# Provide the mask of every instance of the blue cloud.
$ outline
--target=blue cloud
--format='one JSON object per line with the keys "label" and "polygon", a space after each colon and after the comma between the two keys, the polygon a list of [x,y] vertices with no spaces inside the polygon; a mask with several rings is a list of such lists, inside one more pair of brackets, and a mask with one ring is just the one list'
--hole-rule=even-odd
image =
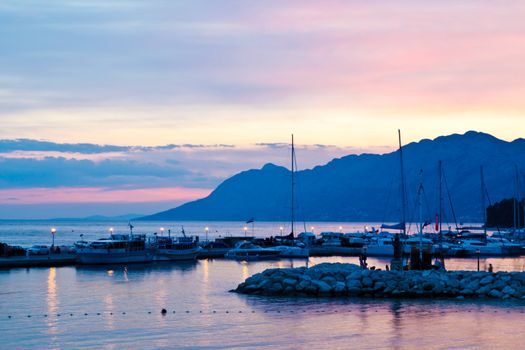
{"label": "blue cloud", "polygon": [[5,140],[0,140],[0,153],[19,151],[31,151],[54,152],[92,154],[115,152],[144,151],[143,152],[159,150],[169,150],[185,148],[234,148],[234,145],[222,144],[202,145],[204,144],[173,144],[158,146],[128,146],[106,145],[102,145],[86,143],[77,143],[73,144],[67,143],[58,143],[47,141],[28,139],[23,139]]}
{"label": "blue cloud", "polygon": [[47,157],[43,159],[19,158],[6,158],[0,159],[0,187],[5,188],[36,187],[85,186],[110,186],[115,188],[124,187],[128,188],[145,187],[181,186],[190,187],[206,187],[215,185],[219,180],[213,176],[202,177],[200,173],[193,172],[180,165],[170,163],[161,165],[149,162],[132,160],[116,160],[110,159],[99,161],[68,159],[61,157]]}

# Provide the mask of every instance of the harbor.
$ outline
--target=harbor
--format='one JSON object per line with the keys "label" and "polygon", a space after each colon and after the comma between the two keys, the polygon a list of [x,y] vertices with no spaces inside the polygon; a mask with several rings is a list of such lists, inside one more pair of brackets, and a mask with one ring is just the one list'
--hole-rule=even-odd
{"label": "harbor", "polygon": [[[407,260],[412,249],[420,245],[433,257],[477,259],[488,257],[517,257],[525,255],[521,238],[522,233],[505,236],[495,230],[486,237],[467,230],[453,234],[449,231],[442,235],[430,231],[420,235],[413,233],[404,237],[390,230],[377,231],[378,224],[368,225],[361,223],[327,223],[317,222],[306,231],[292,237],[284,232],[283,224],[264,222],[251,226],[236,222],[141,223],[130,229],[128,223],[116,222],[109,228],[101,228],[108,223],[70,223],[48,228],[49,223],[37,223],[39,233],[35,236],[23,234],[28,228],[33,229],[31,222],[15,226],[14,222],[0,227],[9,228],[9,232],[0,232],[4,239],[0,251],[0,268],[103,264],[173,262],[202,259],[256,260],[319,257],[376,257],[391,258],[394,254],[393,242],[396,235],[402,237],[403,253]],[[316,227],[322,231],[315,235]],[[352,232],[344,232],[346,227]],[[239,251],[238,245],[244,245]],[[20,235],[15,233],[18,228]]]}

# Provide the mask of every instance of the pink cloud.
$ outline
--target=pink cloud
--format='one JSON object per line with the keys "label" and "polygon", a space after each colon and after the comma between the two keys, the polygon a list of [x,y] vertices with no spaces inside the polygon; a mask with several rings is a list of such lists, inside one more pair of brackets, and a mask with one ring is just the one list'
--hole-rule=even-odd
{"label": "pink cloud", "polygon": [[61,187],[59,188],[35,188],[13,189],[4,189],[0,190],[0,204],[35,204],[58,203],[141,203],[164,202],[180,202],[193,200],[208,196],[212,189],[176,187],[160,188],[124,189],[115,190],[99,187]]}

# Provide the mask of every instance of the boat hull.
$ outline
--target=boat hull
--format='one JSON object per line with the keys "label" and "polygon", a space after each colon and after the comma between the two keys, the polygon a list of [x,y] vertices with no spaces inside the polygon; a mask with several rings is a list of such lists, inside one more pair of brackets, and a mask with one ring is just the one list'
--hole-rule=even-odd
{"label": "boat hull", "polygon": [[273,260],[281,258],[280,252],[276,251],[275,253],[269,253],[265,252],[261,253],[257,252],[233,252],[229,251],[229,252],[225,254],[225,258],[234,260],[245,261],[271,260]]}
{"label": "boat hull", "polygon": [[370,245],[366,246],[366,255],[368,256],[389,257],[393,257],[394,255],[394,247],[391,245],[386,245],[382,246],[378,245]]}
{"label": "boat hull", "polygon": [[106,253],[100,252],[82,252],[78,253],[77,258],[78,263],[83,264],[95,265],[108,264],[140,263],[144,263],[153,262],[154,256],[151,252],[145,251],[139,251],[133,252],[107,252]]}
{"label": "boat hull", "polygon": [[200,251],[199,247],[195,249],[186,249],[182,250],[174,249],[160,249],[156,252],[154,260],[157,261],[181,261],[196,260]]}

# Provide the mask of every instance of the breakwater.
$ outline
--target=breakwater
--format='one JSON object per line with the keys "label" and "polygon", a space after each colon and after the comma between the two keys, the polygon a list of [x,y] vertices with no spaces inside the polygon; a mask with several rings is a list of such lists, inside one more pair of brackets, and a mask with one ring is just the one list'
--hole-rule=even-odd
{"label": "breakwater", "polygon": [[525,272],[499,272],[495,273],[472,271],[449,271],[437,270],[415,271],[390,271],[362,269],[358,266],[353,264],[331,263],[324,263],[308,268],[304,267],[296,268],[279,268],[269,269],[248,278],[233,291],[240,293],[247,294],[290,296],[306,296],[325,297],[329,296],[398,297],[434,297],[520,299],[525,300]]}

